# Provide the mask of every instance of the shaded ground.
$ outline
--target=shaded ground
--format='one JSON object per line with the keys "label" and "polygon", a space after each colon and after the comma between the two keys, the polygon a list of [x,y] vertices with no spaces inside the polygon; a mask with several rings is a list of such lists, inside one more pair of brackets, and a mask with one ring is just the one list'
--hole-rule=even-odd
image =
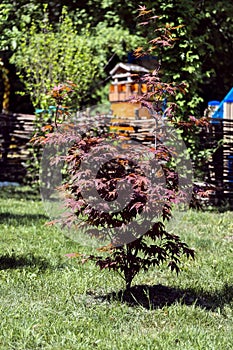
{"label": "shaded ground", "polygon": [[12,198],[16,200],[18,199],[31,200],[41,200],[40,194],[38,189],[34,189],[28,186],[2,186],[4,187],[0,187],[0,198],[4,198],[7,199]]}
{"label": "shaded ground", "polygon": [[178,302],[185,305],[193,305],[213,311],[218,308],[222,309],[226,303],[227,304],[233,301],[233,285],[225,285],[221,290],[217,290],[213,292],[198,292],[193,289],[182,289],[160,285],[161,284],[152,286],[144,285],[139,285],[131,287],[130,290],[121,290],[117,293],[113,292],[103,296],[95,296],[96,299],[105,300],[110,302],[116,300],[127,304],[132,307],[141,306],[147,309],[152,309],[161,308],[164,306],[169,306]]}
{"label": "shaded ground", "polygon": [[41,270],[45,270],[51,267],[50,263],[43,257],[37,257],[31,254],[25,255],[13,255],[15,254],[9,255],[8,254],[0,256],[0,270],[14,269],[31,267],[29,268],[38,268]]}
{"label": "shaded ground", "polygon": [[0,223],[5,224],[3,223],[10,224],[15,224],[16,221],[17,225],[17,226],[22,225],[26,225],[35,224],[36,221],[40,220],[44,220],[48,221],[48,216],[47,216],[43,214],[29,214],[31,213],[23,214],[19,214],[8,212],[3,212],[5,213],[0,213]]}

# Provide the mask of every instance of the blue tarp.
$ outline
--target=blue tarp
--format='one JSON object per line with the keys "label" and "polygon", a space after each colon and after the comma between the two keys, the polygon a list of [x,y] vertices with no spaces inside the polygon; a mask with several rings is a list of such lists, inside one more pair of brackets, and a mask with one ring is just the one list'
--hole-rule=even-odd
{"label": "blue tarp", "polygon": [[[233,88],[232,88],[225,97],[220,103],[218,107],[212,116],[212,118],[223,118],[223,106],[225,102],[233,102]],[[213,102],[219,102],[217,101],[210,101],[209,103],[209,105],[211,105],[210,103]]]}

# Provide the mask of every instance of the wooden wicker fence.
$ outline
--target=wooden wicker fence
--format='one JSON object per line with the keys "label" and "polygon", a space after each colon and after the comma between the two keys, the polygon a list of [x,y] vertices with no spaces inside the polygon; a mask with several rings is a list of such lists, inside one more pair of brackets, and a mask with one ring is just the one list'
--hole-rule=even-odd
{"label": "wooden wicker fence", "polygon": [[218,119],[212,120],[208,131],[205,136],[205,139],[203,143],[204,146],[209,148],[215,149],[219,141],[222,141],[220,146],[217,148],[212,157],[207,164],[206,169],[206,178],[208,182],[216,186],[216,197],[220,199],[226,199],[233,200],[233,119]]}
{"label": "wooden wicker fence", "polygon": [[[28,143],[33,134],[35,117],[34,115],[16,114],[0,114],[0,181],[13,181],[22,182],[26,175],[27,171],[27,161],[31,155],[29,151]],[[205,167],[205,180],[216,188],[215,198],[223,199],[227,198],[233,200],[233,119],[215,119],[207,129],[203,130],[202,137],[202,148],[211,148],[215,149],[218,141],[224,140],[222,146],[218,147],[213,156],[208,162]],[[139,142],[150,145],[154,140],[154,119],[136,120],[125,120],[113,118],[109,116],[106,118],[99,118],[99,121],[86,117],[79,121],[87,125],[94,125],[99,123],[103,125],[108,125],[111,131],[127,136]]]}
{"label": "wooden wicker fence", "polygon": [[21,183],[26,175],[27,170],[26,162],[30,155],[28,148],[28,143],[33,133],[34,128],[33,124],[35,119],[35,115],[15,114],[0,114],[0,181],[15,181]]}

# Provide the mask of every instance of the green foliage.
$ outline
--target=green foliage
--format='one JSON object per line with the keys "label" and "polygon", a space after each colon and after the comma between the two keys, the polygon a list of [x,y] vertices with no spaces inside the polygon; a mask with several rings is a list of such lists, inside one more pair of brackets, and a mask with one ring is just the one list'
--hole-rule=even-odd
{"label": "green foliage", "polygon": [[[129,31],[117,25],[113,27],[109,27],[101,23],[90,33],[90,25],[84,26],[78,31],[74,22],[64,7],[58,23],[55,27],[50,21],[47,8],[45,8],[42,22],[33,21],[29,28],[23,27],[19,44],[11,60],[17,67],[20,77],[31,97],[31,100],[35,109],[47,110],[52,103],[51,97],[48,93],[54,86],[61,82],[71,81],[75,83],[75,90],[72,95],[72,106],[75,110],[82,105],[86,105],[90,103],[90,99],[101,99],[107,101],[108,91],[104,90],[98,82],[101,78],[105,79],[104,67],[110,55],[118,54],[120,56],[124,54],[124,46],[125,42],[124,38],[128,38],[127,50],[131,48],[136,44],[137,37],[133,35],[130,41]],[[39,149],[35,148],[31,150],[33,155],[28,165],[29,180],[38,179],[38,167],[40,155]],[[44,113],[38,117],[35,126],[35,132],[39,132],[41,126],[51,118]],[[81,12],[80,19],[85,15]]]}
{"label": "green foliage", "polygon": [[12,57],[12,61],[19,70],[21,78],[25,84],[27,90],[30,94],[34,107],[37,108],[48,109],[51,102],[50,96],[48,94],[52,87],[59,82],[70,81],[74,81],[77,87],[76,94],[73,101],[76,108],[81,104],[90,86],[93,79],[96,74],[99,61],[98,57],[93,56],[93,53],[88,28],[84,28],[79,34],[76,30],[73,23],[66,10],[64,10],[59,23],[57,31],[55,31],[49,21],[46,13],[43,21],[39,24],[39,28],[33,22],[29,31],[23,32],[19,48]]}
{"label": "green foliage", "polygon": [[198,1],[194,0],[181,2],[174,0],[165,1],[160,0],[155,2],[148,2],[148,6],[154,10],[156,14],[161,15],[161,20],[176,25],[180,24],[184,25],[179,31],[178,35],[179,39],[173,49],[169,51],[165,50],[161,57],[163,64],[165,78],[169,80],[174,79],[175,81],[180,80],[187,82],[189,91],[185,98],[177,95],[177,101],[183,111],[198,115],[203,111],[203,103],[213,99],[222,99],[227,90],[231,88],[233,77],[233,70],[231,54],[233,49],[232,45],[233,39],[233,21],[232,17],[233,9],[233,5],[232,1]]}
{"label": "green foliage", "polygon": [[93,32],[93,36],[92,41],[97,54],[102,56],[102,63],[106,64],[107,60],[110,55],[115,54],[119,57],[124,57],[128,52],[132,50],[144,41],[143,39],[136,35],[130,34],[129,28],[123,28],[120,24],[116,23],[112,27],[105,22],[98,23]]}
{"label": "green foliage", "polygon": [[16,49],[20,41],[21,36],[23,31],[27,30],[33,18],[39,21],[40,19],[41,13],[38,2],[33,0],[27,1],[22,0],[19,2],[14,1],[2,0],[0,6],[0,50],[8,51]]}
{"label": "green foliage", "polygon": [[[99,58],[93,55],[93,52],[88,28],[84,28],[78,33],[71,19],[64,8],[56,30],[49,21],[48,14],[45,8],[43,21],[39,23],[32,22],[29,29],[23,27],[19,44],[17,49],[11,60],[16,66],[27,91],[31,95],[31,100],[35,109],[47,110],[51,104],[51,97],[48,93],[57,82],[71,81],[75,81],[76,85],[76,90],[73,95],[72,103],[74,108],[78,108],[85,98],[94,78],[97,73],[97,69],[99,62]],[[40,155],[40,147],[31,147],[32,156],[27,164],[28,172],[28,176],[27,181],[31,181],[35,185],[38,180],[38,175]],[[40,129],[52,116],[44,113],[37,117],[35,124],[35,132],[39,132]]]}
{"label": "green foliage", "polygon": [[[178,32],[176,44],[172,50],[162,50],[158,58],[161,60],[164,73],[164,78],[168,81],[185,81],[188,85],[188,93],[185,98],[180,95],[176,97],[177,102],[186,113],[191,113],[199,116],[203,111],[208,101],[212,99],[222,99],[227,91],[232,87],[233,71],[231,52],[233,51],[233,18],[231,14],[233,13],[233,3],[231,0],[214,2],[210,0],[205,1],[189,0],[181,1],[173,0],[159,1],[138,1],[136,6],[144,4],[150,9],[154,9],[154,14],[160,17],[161,22],[173,25],[184,25]],[[137,26],[136,9],[135,1],[130,0],[126,2],[121,0],[110,1],[88,0],[82,7],[91,18],[91,23],[98,24],[99,22],[110,23],[118,23],[124,28],[128,28],[131,34],[136,34],[140,36],[153,39],[154,33],[152,29],[151,30],[144,26]],[[78,5],[77,8],[82,6]]]}
{"label": "green foliage", "polygon": [[[106,80],[105,66],[110,57],[117,55],[119,58],[123,56],[140,42],[140,38],[136,35],[132,35],[128,29],[123,27],[116,21],[110,24],[107,22],[99,22],[96,26],[92,26],[87,20],[87,15],[85,11],[79,11],[76,16],[73,14],[68,14],[66,8],[64,8],[57,24],[50,22],[47,6],[43,18],[40,22],[33,20],[29,28],[23,26],[20,35],[20,41],[14,54],[11,60],[16,66],[20,72],[20,76],[31,96],[32,101],[35,108],[48,108],[49,104],[49,97],[47,93],[56,84],[70,80],[76,84],[77,88],[77,92],[76,96],[73,100],[76,107],[82,104],[88,104],[90,98],[94,99],[102,94],[103,89],[100,79]],[[107,100],[107,92],[103,98]]]}
{"label": "green foliage", "polygon": [[[179,25],[184,25],[179,31],[179,37],[173,50],[165,50],[159,58],[163,62],[164,78],[168,81],[186,81],[189,86],[189,92],[185,98],[178,94],[176,98],[183,111],[199,115],[205,108],[208,100],[215,99],[221,100],[232,86],[233,72],[231,52],[233,51],[233,27],[232,22],[233,4],[231,0],[214,2],[209,0],[205,1],[192,0],[183,2],[172,0],[165,1],[159,0],[157,1],[139,1],[136,5],[145,4],[154,11],[155,15],[159,15],[161,20],[170,24]],[[47,4],[48,8],[49,21],[55,29],[59,26],[59,20],[63,6],[67,6],[69,15],[79,33],[82,28],[88,25],[94,45],[102,41],[102,51],[95,51],[96,56],[101,55],[101,69],[114,52],[109,45],[113,39],[117,44],[117,38],[123,38],[118,31],[124,31],[124,42],[118,41],[119,60],[127,60],[126,53],[131,48],[130,43],[134,40],[133,36],[153,38],[153,30],[137,25],[136,13],[137,9],[134,1],[130,0],[126,2],[122,0],[88,0],[83,2],[60,0],[29,0],[13,1],[3,0],[0,6],[0,50],[17,49],[23,31],[27,30],[32,22],[39,24],[43,19],[43,4]],[[110,43],[106,40],[110,36]],[[103,57],[108,57],[104,61]]]}

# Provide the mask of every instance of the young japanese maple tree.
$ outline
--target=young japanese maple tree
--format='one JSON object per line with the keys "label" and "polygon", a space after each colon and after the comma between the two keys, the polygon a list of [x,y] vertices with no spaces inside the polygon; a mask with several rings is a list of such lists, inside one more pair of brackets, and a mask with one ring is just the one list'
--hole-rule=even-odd
{"label": "young japanese maple tree", "polygon": [[[159,266],[164,262],[172,270],[179,272],[179,264],[182,256],[194,258],[194,251],[177,235],[166,232],[165,221],[170,219],[173,203],[181,201],[182,194],[179,190],[179,175],[173,161],[173,149],[163,142],[163,135],[156,133],[155,142],[149,147],[154,159],[140,164],[137,157],[137,147],[127,147],[127,157],[115,152],[115,147],[118,143],[127,145],[127,141],[110,132],[102,120],[93,127],[71,123],[59,123],[59,107],[64,99],[72,90],[72,85],[66,84],[61,84],[52,91],[52,95],[57,103],[57,109],[55,125],[44,129],[46,133],[35,140],[48,147],[67,145],[65,154],[58,153],[52,158],[53,166],[61,162],[65,163],[66,172],[59,190],[64,196],[65,207],[69,210],[61,219],[63,225],[77,227],[81,230],[83,226],[88,227],[88,234],[98,239],[101,244],[96,254],[86,255],[75,253],[67,255],[79,258],[84,262],[90,260],[94,261],[100,268],[116,271],[122,276],[126,284],[126,289],[130,288],[134,277],[142,270],[146,271],[151,267]],[[185,93],[185,84],[178,85],[161,82],[160,71],[157,67],[154,71],[138,78],[139,82],[147,85],[147,92],[141,96],[136,96],[132,102],[139,101],[150,110],[155,119],[155,125],[162,114],[172,123],[181,123],[180,117],[177,120],[175,104],[171,102],[165,108],[161,101],[170,100],[177,92]],[[146,54],[150,53],[158,47],[174,45],[175,39],[173,32],[176,28],[168,25],[164,28],[158,28],[160,35],[148,47]],[[111,203],[118,199],[119,189],[127,195],[125,207],[113,210],[108,210]],[[148,25],[150,21],[154,22],[158,18],[144,7],[140,7],[140,16],[144,18],[143,25]],[[160,166],[154,172],[159,180],[161,169],[165,180],[165,185],[159,181],[153,182],[148,174],[148,167],[153,170],[153,164]],[[90,168],[85,168],[84,163],[89,161],[101,165],[94,179],[90,180]],[[97,210],[92,200],[91,204],[87,199],[93,197],[93,190],[94,186],[102,201]],[[141,47],[135,51],[135,55],[144,55],[145,51]],[[108,154],[107,160],[101,163],[101,156],[104,152]]]}

